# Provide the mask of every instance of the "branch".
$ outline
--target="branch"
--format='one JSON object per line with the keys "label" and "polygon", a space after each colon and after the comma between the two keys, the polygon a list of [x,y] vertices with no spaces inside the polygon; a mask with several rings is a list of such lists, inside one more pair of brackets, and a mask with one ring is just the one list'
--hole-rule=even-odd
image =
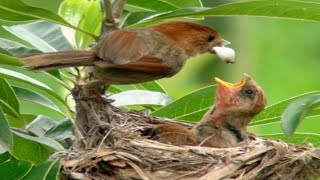
{"label": "branch", "polygon": [[104,36],[112,31],[117,30],[120,22],[120,17],[124,7],[126,0],[114,0],[112,4],[111,1],[112,0],[104,0],[104,3],[105,17],[102,23],[100,38],[103,38]]}

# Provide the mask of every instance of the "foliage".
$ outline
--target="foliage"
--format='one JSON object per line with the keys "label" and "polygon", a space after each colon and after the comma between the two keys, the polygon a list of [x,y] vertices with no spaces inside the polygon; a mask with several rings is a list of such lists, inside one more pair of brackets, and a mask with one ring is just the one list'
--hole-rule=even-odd
{"label": "foliage", "polygon": [[[103,11],[98,1],[76,0],[53,0],[44,2],[37,0],[0,0],[0,104],[0,174],[9,179],[57,179],[61,160],[52,160],[48,157],[54,152],[68,148],[68,142],[73,139],[72,133],[74,115],[70,100],[65,98],[72,87],[74,69],[66,69],[35,73],[24,69],[16,56],[33,53],[57,51],[64,51],[74,49],[86,49],[96,40],[100,32]],[[316,3],[284,0],[280,1],[273,0],[238,2],[212,7],[203,7],[201,0],[190,0],[186,1],[176,0],[155,0],[151,1],[139,0],[128,0],[122,18],[121,27],[137,27],[149,25],[174,18],[199,19],[209,16],[215,17],[228,16],[254,16],[284,18],[303,20],[320,21],[319,12],[320,3]],[[215,86],[205,87],[174,101],[158,83],[154,81],[141,84],[111,86],[108,91],[113,94],[113,99],[123,100],[117,105],[139,108],[148,106],[152,110],[151,115],[159,116],[194,122],[198,121],[212,104],[214,100]],[[284,132],[291,135],[304,117],[318,116],[320,112],[317,107],[319,99],[319,92],[311,92],[271,105],[262,113],[257,116],[250,125],[257,126],[280,121],[282,115]],[[275,134],[265,135],[266,137],[283,139],[289,142],[300,143],[306,140],[318,146],[318,134],[298,133],[289,138],[281,134]]]}

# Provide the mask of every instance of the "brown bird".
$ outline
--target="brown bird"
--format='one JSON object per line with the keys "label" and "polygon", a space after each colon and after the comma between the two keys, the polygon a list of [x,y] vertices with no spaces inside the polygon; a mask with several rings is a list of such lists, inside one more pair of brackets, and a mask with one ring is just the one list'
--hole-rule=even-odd
{"label": "brown bird", "polygon": [[209,52],[217,54],[223,60],[228,63],[234,63],[235,54],[233,50],[224,46],[225,43],[218,32],[208,27],[193,23],[187,22],[174,21],[153,26],[133,29],[123,29],[114,31],[102,37],[95,47],[89,50],[46,53],[38,55],[33,55],[22,58],[26,67],[33,70],[46,70],[66,67],[87,66],[91,66],[90,71],[93,76],[93,80],[87,83],[84,87],[91,88],[96,88],[102,85],[109,84],[127,84],[144,82],[172,76],[179,72],[185,63],[187,59],[198,54]]}
{"label": "brown bird", "polygon": [[154,126],[154,127],[146,129],[143,132],[143,136],[147,136],[151,139],[163,143],[175,145],[193,145],[193,146],[197,145],[197,139],[193,133],[193,132],[188,129],[182,125],[173,123],[166,122],[166,123],[159,124]]}
{"label": "brown bird", "polygon": [[239,83],[233,84],[225,82],[215,77],[218,87],[216,94],[216,102],[203,117],[191,130],[182,125],[171,123],[165,123],[154,126],[147,134],[149,136],[153,139],[163,143],[178,145],[198,145],[202,146],[223,148],[237,146],[242,141],[248,138],[246,127],[253,117],[264,109],[266,102],[265,96],[261,88],[250,77],[246,75]]}
{"label": "brown bird", "polygon": [[237,146],[238,143],[248,138],[247,127],[248,123],[252,120],[254,116],[261,112],[264,108],[266,104],[266,98],[263,91],[256,82],[247,75],[239,82],[235,84],[228,83],[216,78],[215,79],[218,85],[215,105],[205,114],[201,120],[192,130],[197,139],[197,143],[202,146],[217,147],[230,147]]}

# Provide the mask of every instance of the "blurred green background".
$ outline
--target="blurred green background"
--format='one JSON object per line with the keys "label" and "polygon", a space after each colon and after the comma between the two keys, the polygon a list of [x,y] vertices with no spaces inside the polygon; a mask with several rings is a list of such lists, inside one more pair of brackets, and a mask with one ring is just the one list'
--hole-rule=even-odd
{"label": "blurred green background", "polygon": [[[233,47],[237,54],[237,60],[236,64],[226,64],[219,60],[214,55],[208,54],[196,57],[189,61],[184,69],[177,75],[168,79],[164,79],[159,81],[163,86],[174,98],[178,98],[200,88],[213,84],[213,77],[216,76],[230,82],[235,82],[239,81],[244,73],[248,74],[257,81],[266,93],[269,106],[285,99],[312,91],[320,90],[320,80],[319,76],[320,70],[320,24],[316,22],[274,18],[258,18],[241,16],[243,17],[224,17],[208,18],[200,22],[216,29],[222,34],[222,37],[232,43],[229,47]],[[307,118],[302,124],[297,131],[307,130],[307,132],[315,132],[320,133],[320,127],[319,118]],[[281,132],[280,123],[275,123],[252,128],[262,133],[270,133]],[[220,1],[210,2],[204,0],[204,6],[211,6],[219,4]]]}

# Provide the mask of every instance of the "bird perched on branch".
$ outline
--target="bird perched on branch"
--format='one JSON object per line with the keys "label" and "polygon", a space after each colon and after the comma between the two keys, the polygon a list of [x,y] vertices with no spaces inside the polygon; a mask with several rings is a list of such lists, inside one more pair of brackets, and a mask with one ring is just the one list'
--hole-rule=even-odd
{"label": "bird perched on branch", "polygon": [[248,139],[247,126],[254,116],[261,112],[265,108],[266,102],[266,98],[263,91],[256,82],[247,75],[239,82],[234,84],[223,81],[217,78],[214,79],[218,85],[218,88],[216,94],[216,102],[202,118],[201,120],[192,130],[197,139],[197,143],[202,146],[217,147],[231,147],[236,146],[239,142]]}
{"label": "bird perched on branch", "polygon": [[46,70],[66,67],[87,66],[91,66],[91,71],[94,80],[87,83],[85,87],[89,88],[94,88],[107,84],[127,84],[144,82],[172,76],[179,72],[185,63],[187,59],[198,54],[209,52],[216,54],[224,61],[228,63],[233,63],[235,58],[234,50],[224,47],[225,43],[218,32],[208,27],[193,23],[187,22],[174,21],[153,26],[141,28],[116,30],[101,37],[96,46],[89,50],[62,52],[47,53],[28,56],[23,58],[26,67],[33,70]]}
{"label": "bird perched on branch", "polygon": [[172,123],[167,123],[156,125],[148,134],[151,138],[160,142],[173,144],[176,145],[198,145],[202,146],[223,148],[237,146],[242,141],[247,139],[248,135],[246,127],[253,117],[263,110],[266,104],[266,99],[262,90],[255,81],[251,79],[247,74],[240,82],[233,84],[223,81],[217,78],[214,78],[218,85],[216,95],[216,102],[205,114],[199,122],[190,130],[184,126]]}

